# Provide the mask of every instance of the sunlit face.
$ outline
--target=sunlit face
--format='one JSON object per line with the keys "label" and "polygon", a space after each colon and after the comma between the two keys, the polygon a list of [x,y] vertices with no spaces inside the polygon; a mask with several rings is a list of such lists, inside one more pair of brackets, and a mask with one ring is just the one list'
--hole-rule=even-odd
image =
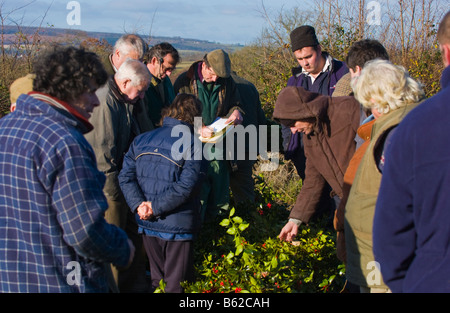
{"label": "sunlit face", "polygon": [[314,124],[309,122],[297,121],[296,122],[293,127],[289,127],[293,135],[294,134],[297,132],[300,132],[306,134],[304,135],[308,135],[312,133],[313,131]]}
{"label": "sunlit face", "polygon": [[204,80],[208,83],[212,82],[216,82],[218,78],[218,76],[211,67],[207,67],[205,63],[203,61],[202,66],[202,75]]}
{"label": "sunlit face", "polygon": [[130,103],[135,103],[141,99],[143,99],[145,95],[145,93],[149,86],[149,82],[144,83],[137,86],[135,86],[128,80],[127,80],[120,83],[119,87],[126,101]]}
{"label": "sunlit face", "polygon": [[95,92],[98,87],[92,82],[91,82],[88,90],[86,91],[76,99],[68,103],[81,115],[81,116],[88,120],[90,117],[95,107],[99,106],[100,104],[99,100]]}
{"label": "sunlit face", "polygon": [[127,54],[122,54],[118,49],[114,54],[113,62],[115,67],[118,69],[119,69],[122,64],[129,58],[142,61],[143,60],[139,58],[139,53],[134,50],[132,50]]}
{"label": "sunlit face", "polygon": [[165,78],[166,77],[170,77],[170,76],[175,69],[177,63],[171,54],[167,54],[162,60],[164,62],[161,62],[158,58],[154,57],[152,59],[148,64],[147,62],[147,67],[151,74],[155,77],[161,80]]}
{"label": "sunlit face", "polygon": [[160,79],[164,79],[166,77],[170,77],[170,76],[175,69],[177,64],[175,60],[171,54],[167,54],[163,59],[163,63],[161,64],[160,65]]}
{"label": "sunlit face", "polygon": [[309,47],[305,47],[301,49],[295,51],[294,54],[299,64],[304,70],[308,72],[312,75],[317,75],[322,71],[324,63],[322,58],[320,45],[317,50],[313,47]]}

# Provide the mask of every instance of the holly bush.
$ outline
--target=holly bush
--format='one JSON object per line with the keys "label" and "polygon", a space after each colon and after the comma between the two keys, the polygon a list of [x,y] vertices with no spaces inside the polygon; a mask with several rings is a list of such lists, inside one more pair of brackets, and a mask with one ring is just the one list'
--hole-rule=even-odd
{"label": "holly bush", "polygon": [[196,268],[196,280],[192,283],[182,283],[186,293],[242,293],[249,292],[253,293],[300,292],[338,292],[343,289],[345,268],[336,257],[335,250],[335,232],[324,222],[320,221],[312,225],[300,227],[300,232],[295,242],[285,242],[276,237],[287,220],[289,212],[283,203],[267,202],[271,195],[271,190],[259,190],[258,199],[265,202],[235,205],[224,215],[204,225],[200,238],[196,242],[195,264]]}

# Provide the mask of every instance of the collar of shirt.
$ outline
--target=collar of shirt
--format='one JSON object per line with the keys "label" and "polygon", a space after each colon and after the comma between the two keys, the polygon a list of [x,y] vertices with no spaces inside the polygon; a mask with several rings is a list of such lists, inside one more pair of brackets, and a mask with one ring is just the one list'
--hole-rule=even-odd
{"label": "collar of shirt", "polygon": [[317,75],[315,77],[310,74],[310,73],[306,71],[302,68],[302,73],[306,76],[311,78],[311,82],[314,83],[315,80],[320,74],[328,71],[331,70],[332,58],[330,55],[324,53],[324,54],[321,55],[325,57],[325,62],[324,67],[323,67],[321,72]]}
{"label": "collar of shirt", "polygon": [[151,84],[156,87],[157,86],[162,82],[162,80],[152,75],[151,76]]}
{"label": "collar of shirt", "polygon": [[85,133],[90,132],[94,128],[92,124],[85,118],[73,107],[67,103],[61,100],[40,92],[33,91],[27,94],[36,99],[44,102],[50,105],[59,109],[67,112],[77,120],[83,127],[82,132]]}
{"label": "collar of shirt", "polygon": [[203,62],[200,62],[198,63],[197,72],[199,80],[200,80],[203,84],[204,80],[202,73],[202,66]]}

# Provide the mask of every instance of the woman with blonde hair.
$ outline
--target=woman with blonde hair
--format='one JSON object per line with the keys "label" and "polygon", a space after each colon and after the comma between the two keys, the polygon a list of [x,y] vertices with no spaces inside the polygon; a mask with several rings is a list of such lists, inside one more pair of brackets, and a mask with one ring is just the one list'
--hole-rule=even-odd
{"label": "woman with blonde hair", "polygon": [[366,150],[361,159],[352,184],[345,208],[345,219],[344,223],[346,252],[346,274],[348,281],[360,287],[360,292],[389,292],[389,288],[384,283],[372,251],[372,228],[376,202],[380,185],[384,163],[384,152],[396,127],[406,115],[424,99],[424,93],[420,84],[411,78],[406,70],[402,67],[385,60],[375,60],[366,63],[359,77],[352,80],[352,87],[356,98],[364,108],[371,111],[374,119],[370,137],[364,147]]}
{"label": "woman with blonde hair", "polygon": [[406,70],[402,66],[396,65],[388,61],[379,59],[367,62],[364,68],[365,70],[359,77],[355,77],[352,81],[352,86],[356,99],[367,109],[371,110],[375,117],[379,117],[382,114],[386,114],[398,108],[419,102],[425,96],[422,87],[418,82],[411,78]]}

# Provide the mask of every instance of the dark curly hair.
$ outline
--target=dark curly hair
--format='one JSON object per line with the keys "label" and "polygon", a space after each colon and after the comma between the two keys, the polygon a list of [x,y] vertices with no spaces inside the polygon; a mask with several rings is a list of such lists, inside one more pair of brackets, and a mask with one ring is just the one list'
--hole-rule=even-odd
{"label": "dark curly hair", "polygon": [[162,114],[161,125],[162,121],[165,117],[171,117],[180,120],[194,126],[194,117],[201,117],[202,108],[202,104],[200,100],[196,96],[189,94],[182,93],[178,94],[172,103],[169,107],[163,109]]}
{"label": "dark curly hair", "polygon": [[54,46],[36,59],[34,63],[34,72],[36,76],[33,83],[33,90],[44,93],[66,102],[72,101],[76,99],[91,88],[91,83],[94,82],[97,88],[105,84],[108,78],[108,75],[99,58],[95,53],[72,47],[68,47]]}

